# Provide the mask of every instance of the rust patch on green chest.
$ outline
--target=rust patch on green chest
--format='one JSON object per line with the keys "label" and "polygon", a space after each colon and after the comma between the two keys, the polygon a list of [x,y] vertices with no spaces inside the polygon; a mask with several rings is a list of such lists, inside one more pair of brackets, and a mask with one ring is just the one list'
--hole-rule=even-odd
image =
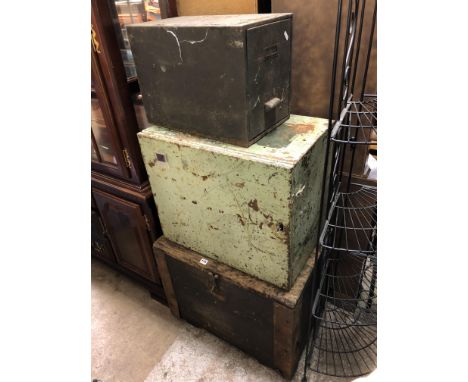
{"label": "rust patch on green chest", "polygon": [[248,206],[254,210],[256,211],[260,211],[259,210],[257,199],[253,199],[255,200],[251,200],[248,202]]}

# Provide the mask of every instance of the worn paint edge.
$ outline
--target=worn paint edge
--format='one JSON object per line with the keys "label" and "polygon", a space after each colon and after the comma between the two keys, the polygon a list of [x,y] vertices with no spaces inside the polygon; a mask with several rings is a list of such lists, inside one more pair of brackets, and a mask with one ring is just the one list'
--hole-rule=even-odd
{"label": "worn paint edge", "polygon": [[159,270],[159,272],[166,298],[168,304],[171,312],[176,318],[180,318],[180,312],[174,288],[172,283],[172,279],[167,265],[166,256],[165,252],[160,249],[155,245],[153,245],[153,250]]}
{"label": "worn paint edge", "polygon": [[[199,137],[183,132],[177,131],[161,126],[153,125],[136,134],[140,138],[155,139],[175,144],[186,147],[190,147],[196,149],[200,149],[217,154],[225,155],[247,160],[254,160],[257,162],[282,168],[291,169],[298,163],[307,152],[302,153],[300,157],[292,159],[280,158],[269,158],[265,155],[260,153],[253,153],[246,150],[249,149],[227,143],[218,141],[208,138]],[[318,129],[315,140],[314,145],[319,141],[326,132],[328,127],[328,123],[325,119],[320,118],[297,115],[297,117],[306,118],[311,125],[315,125]],[[154,131],[155,127],[159,129],[164,129],[161,131]],[[260,144],[261,140],[252,145]],[[271,130],[273,131],[280,126],[278,126]],[[288,121],[283,122],[288,124]],[[291,114],[291,117],[295,115]]]}
{"label": "worn paint edge", "polygon": [[[209,138],[202,138],[197,142],[195,136],[186,133],[178,132],[180,134],[180,138],[159,134],[158,132],[152,131],[148,128],[137,134],[143,139],[155,139],[198,150],[202,150],[213,153],[232,157],[240,159],[253,161],[267,165],[284,168],[289,170],[293,168],[296,162],[295,160],[287,160],[278,158],[270,159],[257,153],[251,153],[244,151],[238,150],[236,146],[208,139]],[[215,142],[225,146],[217,147],[201,141],[201,139],[208,141]],[[227,154],[226,147],[230,150]],[[188,140],[192,144],[186,144]]]}
{"label": "worn paint edge", "polygon": [[[218,271],[225,279],[242,288],[271,299],[292,309],[294,309],[303,294],[314,268],[314,258],[315,250],[308,258],[303,270],[301,271],[294,284],[289,290],[285,290],[236,269],[225,264],[210,258],[206,265],[201,265],[200,260],[207,257],[191,249],[189,249],[171,241],[162,235],[154,244],[154,248],[160,250],[169,256],[174,257],[178,260],[196,268],[207,270],[214,272]],[[255,280],[256,287],[250,285],[251,280]],[[246,280],[245,284],[238,280]]]}
{"label": "worn paint edge", "polygon": [[294,344],[295,346],[294,329],[295,325],[301,324],[297,320],[296,315],[296,311],[299,305],[293,309],[289,308],[275,302],[273,304],[273,362],[275,367],[280,370],[281,374],[287,379],[291,379],[293,376],[299,362],[299,358],[295,357]]}
{"label": "worn paint edge", "polygon": [[[294,283],[292,271],[293,270],[292,255],[291,257],[292,251],[292,241],[288,239],[288,265],[290,272],[288,272],[288,285]],[[289,214],[288,218],[290,223],[292,222],[293,204],[296,202],[294,197],[294,193],[292,188],[292,182],[290,187],[289,204],[289,209],[288,207]],[[323,144],[322,140],[326,143],[327,135],[325,134],[327,130],[324,130],[321,136],[317,140],[314,145],[314,146],[318,144]],[[308,151],[298,159],[297,164],[298,166],[303,159],[309,152]],[[291,182],[293,181],[295,168],[291,172]],[[307,256],[305,256],[304,267],[308,260]],[[321,232],[317,232],[317,242]],[[321,227],[317,227],[317,231],[319,231]],[[301,273],[299,271],[297,278]],[[321,178],[323,178],[323,170],[322,174]],[[314,246],[317,247],[317,243]],[[324,190],[319,190],[322,192]],[[320,220],[320,216],[318,219]]]}

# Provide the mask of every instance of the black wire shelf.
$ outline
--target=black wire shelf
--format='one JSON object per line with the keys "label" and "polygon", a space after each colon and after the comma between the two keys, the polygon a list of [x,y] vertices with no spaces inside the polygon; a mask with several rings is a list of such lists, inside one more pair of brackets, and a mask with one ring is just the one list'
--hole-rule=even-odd
{"label": "black wire shelf", "polygon": [[377,231],[377,190],[375,187],[353,184],[351,185],[356,189],[350,192],[337,192],[331,205],[329,214],[320,238],[320,245],[324,248],[337,251],[346,252],[351,252],[357,255],[367,256],[376,254],[377,248],[377,243],[376,239]]}
{"label": "black wire shelf", "polygon": [[354,377],[370,373],[376,368],[377,346],[377,262],[375,256],[357,256],[350,254],[327,260],[323,272],[319,290],[314,303],[313,314],[318,323],[316,334],[313,344],[313,356],[310,361],[309,368],[318,373],[339,377]]}
{"label": "black wire shelf", "polygon": [[371,95],[365,95],[362,101],[349,101],[346,108],[343,111],[340,118],[335,124],[331,133],[331,140],[338,143],[368,145],[373,145],[377,144],[377,96]]}
{"label": "black wire shelf", "polygon": [[[367,326],[376,325],[377,321],[377,295],[376,290],[377,268],[377,261],[375,256],[357,256],[350,254],[338,256],[336,259],[328,259],[325,269],[322,275],[322,279],[319,291],[316,297],[317,302],[314,307],[315,308],[313,314],[315,318],[337,325],[337,328],[341,326],[345,328],[350,325],[361,326]],[[320,306],[326,306],[330,306],[329,310],[321,311]],[[352,312],[352,314],[345,313]]]}
{"label": "black wire shelf", "polygon": [[[352,326],[346,330],[342,329],[336,330],[329,326],[325,326],[322,321],[318,326],[317,333],[314,343],[312,356],[310,361],[309,368],[317,373],[324,374],[336,377],[357,377],[371,373],[377,366],[377,330],[376,326],[365,326],[365,330]],[[365,345],[359,346],[359,343],[364,341]]]}
{"label": "black wire shelf", "polygon": [[[377,150],[377,94],[369,94],[367,80],[370,64],[374,59],[373,47],[377,16],[377,1],[338,0],[330,89],[328,136],[325,156],[319,224],[322,230],[318,241],[319,247],[316,257],[317,262],[306,347],[306,357],[302,382],[307,382],[307,371],[311,370],[328,376],[353,378],[368,374],[377,367],[377,190],[375,183],[360,179],[369,153]],[[373,10],[369,28],[363,26],[369,24],[366,9],[370,6]],[[363,181],[366,185],[353,183]]]}

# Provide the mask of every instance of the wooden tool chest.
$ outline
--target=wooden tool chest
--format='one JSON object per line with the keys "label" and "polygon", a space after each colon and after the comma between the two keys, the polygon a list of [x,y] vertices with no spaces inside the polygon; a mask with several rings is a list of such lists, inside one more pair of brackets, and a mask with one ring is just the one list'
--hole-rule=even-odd
{"label": "wooden tool chest", "polygon": [[269,131],[289,118],[292,23],[292,14],[272,14],[215,15],[178,17],[127,26],[128,33],[148,120],[154,124],[247,147],[259,139]]}
{"label": "wooden tool chest", "polygon": [[290,291],[286,291],[247,275],[226,265],[210,259],[161,237],[155,242],[153,247],[169,306],[174,316],[184,319],[195,325],[206,329],[254,357],[264,364],[280,371],[284,377],[291,378],[294,374],[304,346],[310,307],[313,272],[313,261],[311,256]]}

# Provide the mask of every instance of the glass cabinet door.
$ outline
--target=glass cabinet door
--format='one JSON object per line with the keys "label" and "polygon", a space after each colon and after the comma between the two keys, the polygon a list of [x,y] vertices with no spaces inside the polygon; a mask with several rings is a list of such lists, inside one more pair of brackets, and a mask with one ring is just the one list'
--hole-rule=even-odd
{"label": "glass cabinet door", "polygon": [[98,98],[91,97],[91,118],[92,140],[92,159],[96,161],[110,164],[117,165],[117,160],[109,129],[105,122],[103,114]]}
{"label": "glass cabinet door", "polygon": [[125,159],[124,152],[115,124],[113,114],[106,90],[103,83],[96,57],[92,52],[91,91],[91,151],[92,169],[107,173],[110,175],[115,175],[126,178],[130,177],[129,168]]}
{"label": "glass cabinet door", "polygon": [[158,0],[109,0],[110,6],[114,15],[114,22],[119,43],[121,53],[126,73],[128,79],[136,78],[136,73],[135,66],[127,34],[126,25],[156,20],[161,18],[159,2]]}

